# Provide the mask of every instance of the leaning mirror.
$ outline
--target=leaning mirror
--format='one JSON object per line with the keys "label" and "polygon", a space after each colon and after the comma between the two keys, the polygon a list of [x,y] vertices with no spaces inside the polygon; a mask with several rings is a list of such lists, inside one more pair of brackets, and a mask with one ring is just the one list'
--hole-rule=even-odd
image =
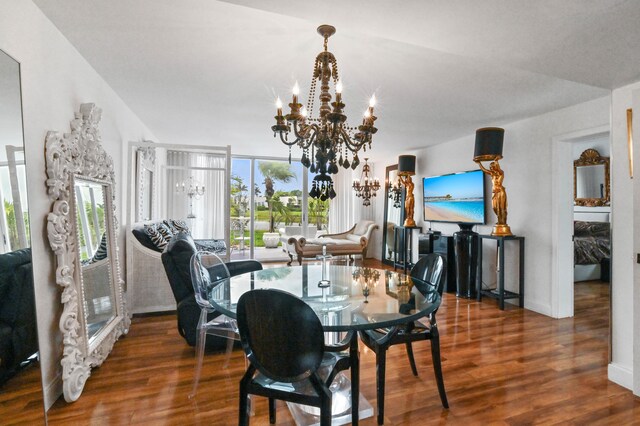
{"label": "leaning mirror", "polygon": [[402,225],[404,218],[404,209],[402,208],[404,204],[404,187],[399,183],[397,171],[398,167],[397,164],[386,167],[385,188],[385,210],[384,214],[382,248],[382,259],[385,264],[393,265],[395,256],[394,247],[394,227]]}
{"label": "leaning mirror", "polygon": [[126,313],[119,267],[114,198],[114,172],[112,159],[102,148],[98,126],[102,112],[92,104],[82,104],[71,125],[71,133],[48,132],[46,139],[46,157],[48,194],[53,203],[52,211],[48,216],[47,230],[51,247],[57,259],[56,281],[62,288],[62,301],[64,305],[60,326],[64,336],[63,367],[63,392],[66,402],[75,401],[80,395],[93,367],[98,366],[106,359],[118,337],[127,332],[131,321]]}
{"label": "leaning mirror", "polygon": [[1,424],[46,424],[43,400],[37,327],[30,232],[29,207],[27,193],[27,177],[23,139],[20,64],[0,49],[0,420]]}
{"label": "leaning mirror", "polygon": [[581,155],[579,159],[574,161],[574,195],[575,205],[582,206],[606,206],[610,204],[609,157],[601,157],[598,151],[594,149],[587,149]]}

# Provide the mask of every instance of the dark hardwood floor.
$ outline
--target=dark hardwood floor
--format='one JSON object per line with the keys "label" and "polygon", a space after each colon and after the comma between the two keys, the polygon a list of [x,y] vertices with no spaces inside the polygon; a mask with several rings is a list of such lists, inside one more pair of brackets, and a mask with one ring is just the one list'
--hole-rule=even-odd
{"label": "dark hardwood floor", "polygon": [[42,385],[39,362],[35,361],[24,368],[6,382],[0,388],[0,424],[5,425],[31,424],[35,425],[43,423],[44,415],[44,408],[42,392]]}
{"label": "dark hardwood floor", "polygon": [[[403,347],[394,347],[388,352],[387,368],[386,425],[469,424],[613,424],[618,425],[640,423],[640,404],[629,391],[607,380],[608,324],[608,284],[586,283],[576,285],[575,318],[556,320],[511,305],[501,312],[494,301],[485,299],[480,303],[445,295],[438,316],[441,338],[444,376],[450,407],[447,411],[441,407],[433,374],[428,343],[415,345],[414,351],[420,372],[419,378],[412,376]],[[93,372],[80,399],[71,405],[58,400],[48,413],[49,425],[84,424],[182,424],[237,425],[238,383],[244,369],[244,357],[239,349],[232,353],[228,368],[223,368],[224,354],[207,354],[198,395],[193,401],[188,399],[193,374],[194,352],[177,333],[175,315],[135,318],[128,336],[119,341],[104,365]],[[361,391],[375,407],[375,356],[361,345]],[[252,425],[269,424],[266,400],[257,398]],[[278,403],[278,425],[291,425],[293,421],[284,403]],[[375,425],[374,417],[362,421],[362,425]]]}

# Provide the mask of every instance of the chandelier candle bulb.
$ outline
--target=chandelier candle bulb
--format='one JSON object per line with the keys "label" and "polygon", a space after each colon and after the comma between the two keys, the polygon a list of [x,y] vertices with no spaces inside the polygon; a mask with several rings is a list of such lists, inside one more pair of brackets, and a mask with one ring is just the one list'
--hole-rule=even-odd
{"label": "chandelier candle bulb", "polygon": [[282,116],[282,102],[279,97],[278,97],[276,101],[277,114],[278,116]]}
{"label": "chandelier candle bulb", "polygon": [[299,87],[298,82],[296,82],[293,88],[293,104],[297,104],[298,103]]}

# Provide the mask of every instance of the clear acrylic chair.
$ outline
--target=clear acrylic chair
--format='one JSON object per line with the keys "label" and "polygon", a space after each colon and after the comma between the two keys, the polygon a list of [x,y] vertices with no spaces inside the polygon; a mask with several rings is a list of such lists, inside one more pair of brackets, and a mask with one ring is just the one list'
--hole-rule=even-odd
{"label": "clear acrylic chair", "polygon": [[[196,344],[196,363],[192,391],[189,397],[195,397],[201,374],[207,334],[228,339],[225,364],[227,366],[233,346],[235,340],[239,340],[239,334],[236,320],[221,314],[213,308],[208,299],[208,292],[218,286],[226,285],[230,276],[226,263],[214,253],[206,252],[198,252],[192,256],[190,263],[191,278],[194,289],[196,301],[201,308],[201,312],[198,324]],[[209,321],[210,314],[219,314]]]}

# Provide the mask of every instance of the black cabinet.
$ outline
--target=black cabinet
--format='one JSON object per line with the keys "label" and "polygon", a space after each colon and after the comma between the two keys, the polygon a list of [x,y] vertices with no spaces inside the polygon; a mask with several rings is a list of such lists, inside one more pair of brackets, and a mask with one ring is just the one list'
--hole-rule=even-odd
{"label": "black cabinet", "polygon": [[436,253],[441,255],[445,258],[447,267],[445,276],[444,291],[451,293],[456,293],[456,269],[454,241],[453,236],[438,234],[427,234],[419,234],[419,256],[423,256],[430,253]]}

